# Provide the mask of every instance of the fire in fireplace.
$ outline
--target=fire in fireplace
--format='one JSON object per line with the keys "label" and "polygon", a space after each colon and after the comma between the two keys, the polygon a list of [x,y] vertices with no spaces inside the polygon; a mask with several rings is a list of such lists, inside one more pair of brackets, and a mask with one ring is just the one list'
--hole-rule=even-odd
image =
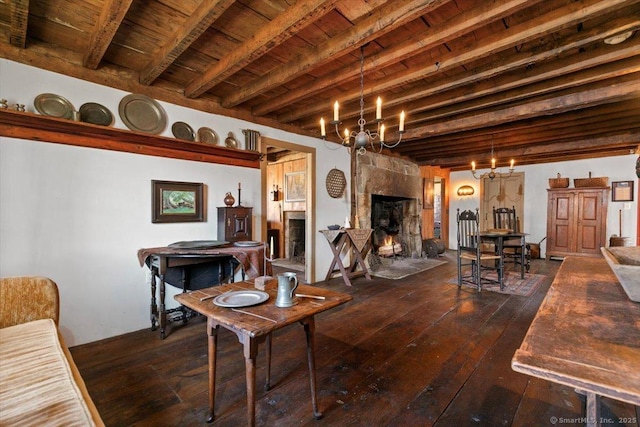
{"label": "fire in fireplace", "polygon": [[405,218],[410,218],[413,204],[415,204],[415,199],[401,197],[378,195],[373,194],[371,197],[371,222],[373,230],[372,236],[373,252],[381,256],[393,256],[400,255],[406,252],[405,247],[405,242],[408,242],[411,236],[411,231],[405,225]]}

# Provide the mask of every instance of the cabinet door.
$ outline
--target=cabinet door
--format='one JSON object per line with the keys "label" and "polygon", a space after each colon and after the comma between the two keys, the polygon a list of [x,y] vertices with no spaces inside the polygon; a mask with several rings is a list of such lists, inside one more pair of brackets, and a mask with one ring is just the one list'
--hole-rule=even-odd
{"label": "cabinet door", "polygon": [[572,232],[574,211],[574,194],[570,192],[563,192],[561,193],[553,193],[549,199],[548,216],[548,246],[547,251],[560,252],[575,252],[575,244]]}
{"label": "cabinet door", "polygon": [[225,234],[221,239],[231,242],[251,240],[252,234],[252,208],[237,207],[231,208],[222,208],[218,208],[218,219],[219,235],[221,231]]}
{"label": "cabinet door", "polygon": [[600,254],[600,247],[606,245],[606,235],[603,242],[604,229],[603,229],[606,219],[606,202],[603,198],[603,191],[584,191],[577,194],[576,202],[577,206],[576,219],[576,252],[584,254]]}

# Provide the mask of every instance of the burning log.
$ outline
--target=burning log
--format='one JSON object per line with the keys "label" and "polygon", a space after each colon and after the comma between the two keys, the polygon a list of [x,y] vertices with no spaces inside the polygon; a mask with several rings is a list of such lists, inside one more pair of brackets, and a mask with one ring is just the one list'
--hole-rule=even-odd
{"label": "burning log", "polygon": [[392,243],[394,244],[383,245],[385,246],[380,246],[378,249],[378,255],[380,256],[389,257],[402,253],[402,245],[399,243]]}

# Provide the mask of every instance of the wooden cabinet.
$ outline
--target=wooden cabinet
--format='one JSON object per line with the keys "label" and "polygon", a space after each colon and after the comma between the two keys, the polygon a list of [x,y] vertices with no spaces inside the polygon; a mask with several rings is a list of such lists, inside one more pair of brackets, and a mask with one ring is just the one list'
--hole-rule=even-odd
{"label": "wooden cabinet", "polygon": [[609,187],[598,188],[548,189],[547,236],[546,258],[555,257],[562,257],[570,255],[593,256],[601,256],[600,247],[606,246],[606,228]]}
{"label": "wooden cabinet", "polygon": [[246,207],[218,207],[218,240],[223,240],[231,242],[250,240],[252,240],[252,208]]}

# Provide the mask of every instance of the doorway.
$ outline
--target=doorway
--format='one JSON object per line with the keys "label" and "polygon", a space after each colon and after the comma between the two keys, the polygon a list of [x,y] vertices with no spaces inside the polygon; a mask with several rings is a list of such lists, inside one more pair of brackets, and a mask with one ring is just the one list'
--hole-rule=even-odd
{"label": "doorway", "polygon": [[485,175],[481,181],[481,194],[480,215],[481,229],[485,230],[494,228],[493,219],[493,207],[497,208],[504,207],[508,208],[515,207],[519,225],[520,231],[525,231],[524,192],[524,173],[520,172],[504,178],[499,176],[492,180]]}
{"label": "doorway", "polygon": [[273,242],[275,263],[288,265],[300,273],[304,270],[304,281],[310,284],[315,276],[315,263],[313,258],[315,243],[315,208],[315,148],[309,147],[261,136],[261,151],[264,156],[261,165],[261,190],[263,195],[262,212],[264,212],[262,219],[263,240],[269,243]]}

